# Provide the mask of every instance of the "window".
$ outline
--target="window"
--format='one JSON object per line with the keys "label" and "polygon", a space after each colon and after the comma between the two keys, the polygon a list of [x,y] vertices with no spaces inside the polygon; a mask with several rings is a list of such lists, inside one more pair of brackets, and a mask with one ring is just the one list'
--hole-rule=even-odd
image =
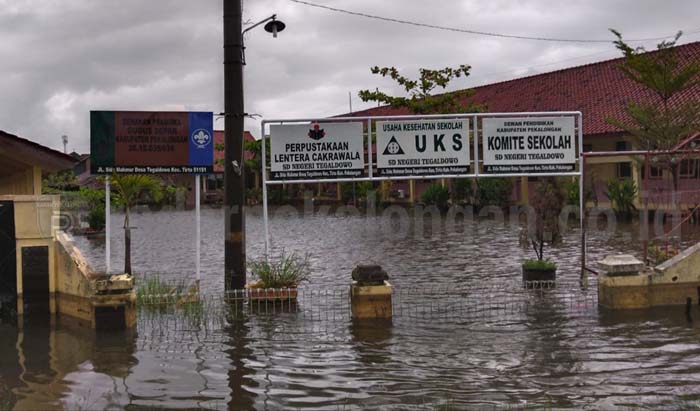
{"label": "window", "polygon": [[700,161],[696,159],[686,159],[681,161],[680,168],[680,178],[685,179],[695,179],[700,178]]}
{"label": "window", "polygon": [[650,166],[649,168],[650,172],[649,179],[661,179],[663,175],[663,171],[662,169],[658,167]]}
{"label": "window", "polygon": [[628,143],[625,141],[618,141],[617,143],[616,141],[616,146],[615,151],[628,151]]}
{"label": "window", "polygon": [[618,163],[617,166],[617,177],[620,178],[631,178],[632,176],[632,170],[631,163],[627,162],[623,163]]}

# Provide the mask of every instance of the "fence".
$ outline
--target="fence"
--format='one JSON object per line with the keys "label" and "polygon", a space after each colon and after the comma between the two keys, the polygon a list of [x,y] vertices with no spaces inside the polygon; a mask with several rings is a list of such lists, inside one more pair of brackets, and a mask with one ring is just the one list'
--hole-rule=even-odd
{"label": "fence", "polygon": [[[330,327],[352,321],[350,297],[350,287],[336,287],[327,288],[307,287],[296,289],[236,290],[220,294],[152,295],[138,295],[139,324],[148,324],[149,330],[167,329],[169,333],[173,331],[216,331],[251,322],[268,322],[277,328]],[[392,298],[393,322],[405,321],[433,323],[440,322],[459,322],[473,327],[496,326],[529,316],[550,313],[569,316],[587,316],[595,312],[597,305],[597,294],[594,283],[588,288],[582,288],[579,282],[513,282],[499,284],[460,284],[429,286],[394,287]]]}

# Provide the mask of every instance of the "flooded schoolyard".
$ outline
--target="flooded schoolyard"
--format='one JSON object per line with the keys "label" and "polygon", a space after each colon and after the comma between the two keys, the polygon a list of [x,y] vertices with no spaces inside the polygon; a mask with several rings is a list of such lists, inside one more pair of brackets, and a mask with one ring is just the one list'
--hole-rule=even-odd
{"label": "flooded schoolyard", "polygon": [[[700,309],[688,320],[683,307],[627,312],[607,312],[597,307],[595,275],[589,278],[588,288],[580,288],[580,233],[574,220],[561,245],[548,252],[559,265],[557,287],[550,290],[525,290],[519,284],[521,262],[535,254],[521,244],[518,224],[488,219],[436,225],[419,222],[397,210],[392,218],[380,210],[374,215],[295,211],[289,208],[272,210],[270,224],[273,252],[308,253],[313,271],[296,308],[275,314],[241,306],[244,313],[215,314],[223,291],[223,209],[202,210],[202,291],[210,300],[204,313],[193,319],[176,310],[141,312],[136,330],[126,333],[94,333],[63,319],[50,322],[28,318],[23,328],[5,319],[0,325],[0,409],[149,409],[153,408],[270,409],[435,409],[544,407],[602,409],[640,407],[679,409],[700,403]],[[157,274],[167,280],[194,280],[194,213],[190,211],[141,212],[133,215],[133,268],[139,273]],[[394,320],[354,322],[348,312],[346,299],[351,270],[359,263],[380,262],[396,288]],[[589,261],[598,261],[610,253],[631,252],[640,256],[637,225],[619,223],[613,234],[595,230],[588,239]],[[247,257],[256,258],[263,254],[264,241],[260,209],[247,212]],[[104,240],[81,237],[74,239],[97,270],[104,267]],[[122,262],[122,216],[113,215],[113,266],[118,267]],[[684,245],[700,241],[697,225],[683,232]]]}

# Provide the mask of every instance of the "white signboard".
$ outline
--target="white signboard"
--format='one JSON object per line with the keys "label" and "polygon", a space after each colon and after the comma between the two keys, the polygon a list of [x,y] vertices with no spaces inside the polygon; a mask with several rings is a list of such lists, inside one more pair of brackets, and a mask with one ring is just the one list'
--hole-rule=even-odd
{"label": "white signboard", "polygon": [[469,121],[460,119],[439,119],[417,120],[386,121],[376,122],[377,148],[377,157],[378,175],[383,176],[460,174],[469,172],[470,159],[469,142]]}
{"label": "white signboard", "polygon": [[361,177],[364,171],[363,122],[350,122],[348,123],[323,123],[280,125],[271,125],[270,129],[271,149],[271,178],[288,180]]}
{"label": "white signboard", "polygon": [[486,118],[482,120],[483,150],[484,173],[532,173],[565,172],[574,170],[577,156],[574,121],[573,117],[519,117],[514,118]]}

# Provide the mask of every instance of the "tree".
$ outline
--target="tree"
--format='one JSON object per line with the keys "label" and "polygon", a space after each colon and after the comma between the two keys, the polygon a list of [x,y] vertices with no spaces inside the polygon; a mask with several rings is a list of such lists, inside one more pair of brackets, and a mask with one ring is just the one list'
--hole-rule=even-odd
{"label": "tree", "polygon": [[150,176],[144,175],[124,175],[114,174],[111,178],[112,183],[115,190],[115,201],[119,206],[123,208],[125,214],[124,225],[125,236],[124,240],[125,248],[125,261],[124,272],[127,274],[132,274],[131,261],[131,242],[130,211],[145,194],[155,200],[162,195],[160,182],[156,179]]}
{"label": "tree", "polygon": [[391,96],[378,90],[373,91],[363,90],[359,92],[359,96],[364,102],[371,101],[389,105],[394,108],[407,108],[412,114],[457,113],[475,112],[484,110],[482,105],[472,104],[466,105],[462,102],[474,94],[472,90],[461,90],[435,95],[431,94],[438,88],[445,89],[452,80],[463,76],[468,77],[471,67],[467,65],[461,65],[454,69],[449,67],[437,70],[421,68],[419,78],[414,80],[400,74],[395,67],[372,67],[370,72],[386,77],[388,76],[404,89],[409,97],[401,97]]}
{"label": "tree", "polygon": [[467,65],[461,65],[455,68],[448,67],[436,70],[421,68],[419,78],[414,80],[400,74],[396,67],[371,67],[371,72],[384,77],[388,76],[404,89],[409,97],[401,97],[391,96],[378,90],[373,91],[363,90],[359,92],[359,96],[364,102],[371,101],[389,105],[396,109],[406,108],[413,114],[436,114],[465,113],[486,111],[485,105],[472,103],[464,104],[467,99],[473,95],[473,91],[466,89],[434,95],[434,91],[439,88],[444,90],[452,80],[468,76],[471,66]]}
{"label": "tree", "polygon": [[79,187],[74,173],[71,169],[66,171],[62,171],[49,174],[42,180],[42,192],[48,194],[59,194],[66,191],[77,191]]}
{"label": "tree", "polygon": [[567,201],[567,197],[565,191],[562,187],[560,181],[555,177],[544,177],[540,182],[536,190],[537,194],[532,200],[531,204],[534,211],[529,217],[527,231],[527,240],[532,247],[539,261],[544,260],[544,251],[545,245],[554,245],[561,241],[561,237],[560,216]]}
{"label": "tree", "polygon": [[[700,127],[700,101],[689,99],[685,101],[679,97],[691,88],[700,86],[700,64],[695,61],[689,61],[682,65],[674,47],[683,32],[678,33],[672,41],[664,41],[658,44],[656,52],[648,53],[643,47],[633,48],[624,42],[621,33],[611,29],[617,39],[614,43],[624,56],[624,61],[620,68],[627,77],[646,88],[651,93],[652,98],[640,103],[630,102],[626,108],[627,119],[607,118],[608,122],[628,132],[636,144],[642,149],[670,151],[683,139],[688,137]],[[678,171],[681,161],[681,155],[667,152],[655,156],[655,166],[663,170],[667,170],[672,177],[674,190],[678,190]]]}

